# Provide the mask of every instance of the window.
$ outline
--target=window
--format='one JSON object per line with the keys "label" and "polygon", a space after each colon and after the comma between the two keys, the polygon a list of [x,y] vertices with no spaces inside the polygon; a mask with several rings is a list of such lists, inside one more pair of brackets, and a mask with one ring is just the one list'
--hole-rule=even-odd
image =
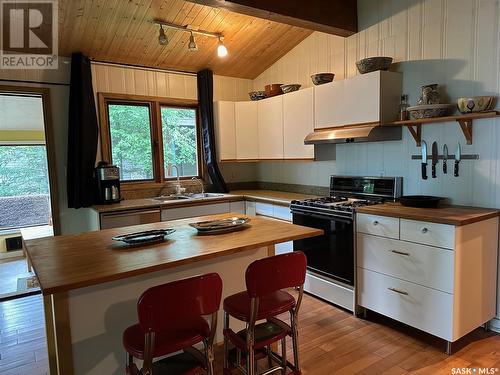
{"label": "window", "polygon": [[153,180],[153,157],[151,131],[150,110],[149,105],[145,104],[130,104],[108,103],[109,128],[111,141],[111,161],[120,168],[120,179],[124,181],[145,180]]}
{"label": "window", "polygon": [[121,180],[125,182],[146,183],[144,182],[162,183],[168,180],[177,178],[177,174],[182,178],[200,177],[200,148],[197,104],[191,101],[165,101],[155,98],[117,95],[99,94],[99,99],[101,111],[101,136],[103,160],[107,160],[119,167]]}

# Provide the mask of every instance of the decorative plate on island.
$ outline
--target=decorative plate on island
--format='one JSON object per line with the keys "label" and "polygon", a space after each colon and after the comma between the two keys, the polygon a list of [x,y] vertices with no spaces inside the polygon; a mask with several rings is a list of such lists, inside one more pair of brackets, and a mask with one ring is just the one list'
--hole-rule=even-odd
{"label": "decorative plate on island", "polygon": [[188,224],[194,228],[198,230],[198,234],[219,234],[226,233],[239,230],[244,229],[249,226],[247,224],[251,221],[249,218],[241,217],[231,217],[225,219],[192,223]]}
{"label": "decorative plate on island", "polygon": [[133,233],[112,237],[113,240],[125,242],[126,244],[131,245],[147,244],[152,243],[161,242],[165,240],[167,236],[175,232],[175,229],[169,228],[164,229],[159,229]]}

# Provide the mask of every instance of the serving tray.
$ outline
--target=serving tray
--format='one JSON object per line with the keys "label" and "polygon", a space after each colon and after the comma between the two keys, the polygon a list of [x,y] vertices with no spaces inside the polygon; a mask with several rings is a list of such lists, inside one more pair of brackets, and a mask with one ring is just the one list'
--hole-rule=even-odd
{"label": "serving tray", "polygon": [[116,241],[120,241],[124,242],[129,245],[133,245],[153,243],[160,242],[164,241],[167,236],[175,232],[175,229],[169,228],[164,229],[150,230],[112,237],[112,239]]}
{"label": "serving tray", "polygon": [[241,217],[231,217],[225,219],[192,223],[188,224],[194,228],[198,230],[198,234],[219,234],[226,233],[238,230],[245,229],[248,225],[251,220],[249,218]]}

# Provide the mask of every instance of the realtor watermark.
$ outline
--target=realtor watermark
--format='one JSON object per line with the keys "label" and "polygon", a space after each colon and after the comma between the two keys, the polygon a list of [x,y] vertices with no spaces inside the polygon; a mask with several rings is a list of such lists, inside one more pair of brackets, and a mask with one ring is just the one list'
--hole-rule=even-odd
{"label": "realtor watermark", "polygon": [[451,369],[451,374],[454,375],[481,375],[481,374],[485,375],[489,375],[498,374],[499,372],[499,368],[495,367],[455,367]]}
{"label": "realtor watermark", "polygon": [[32,0],[28,1],[12,0],[0,0],[0,29],[1,33],[0,44],[0,69],[58,69],[58,0]]}

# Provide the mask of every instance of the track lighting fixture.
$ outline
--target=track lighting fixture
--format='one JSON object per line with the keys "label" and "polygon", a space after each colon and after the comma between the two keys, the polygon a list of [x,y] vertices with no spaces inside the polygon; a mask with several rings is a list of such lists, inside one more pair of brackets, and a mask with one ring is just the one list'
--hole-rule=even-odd
{"label": "track lighting fixture", "polygon": [[224,57],[228,55],[228,52],[226,47],[223,42],[223,37],[219,37],[218,45],[217,49],[217,53],[219,57]]}
{"label": "track lighting fixture", "polygon": [[160,45],[166,45],[168,44],[168,40],[166,36],[165,32],[162,25],[160,25],[160,27],[158,39]]}
{"label": "track lighting fixture", "polygon": [[198,50],[198,46],[197,45],[194,37],[193,32],[191,32],[189,40],[188,49],[189,51],[194,52]]}
{"label": "track lighting fixture", "polygon": [[160,45],[164,45],[168,44],[168,40],[165,33],[164,28],[170,28],[190,33],[188,48],[189,51],[198,51],[198,46],[196,42],[194,34],[202,35],[203,36],[216,38],[218,39],[217,52],[218,57],[224,57],[228,55],[228,51],[226,47],[223,42],[224,38],[224,35],[220,33],[206,31],[195,28],[189,25],[179,25],[167,22],[161,20],[155,19],[150,21],[151,22],[160,26],[159,36],[158,39]]}

